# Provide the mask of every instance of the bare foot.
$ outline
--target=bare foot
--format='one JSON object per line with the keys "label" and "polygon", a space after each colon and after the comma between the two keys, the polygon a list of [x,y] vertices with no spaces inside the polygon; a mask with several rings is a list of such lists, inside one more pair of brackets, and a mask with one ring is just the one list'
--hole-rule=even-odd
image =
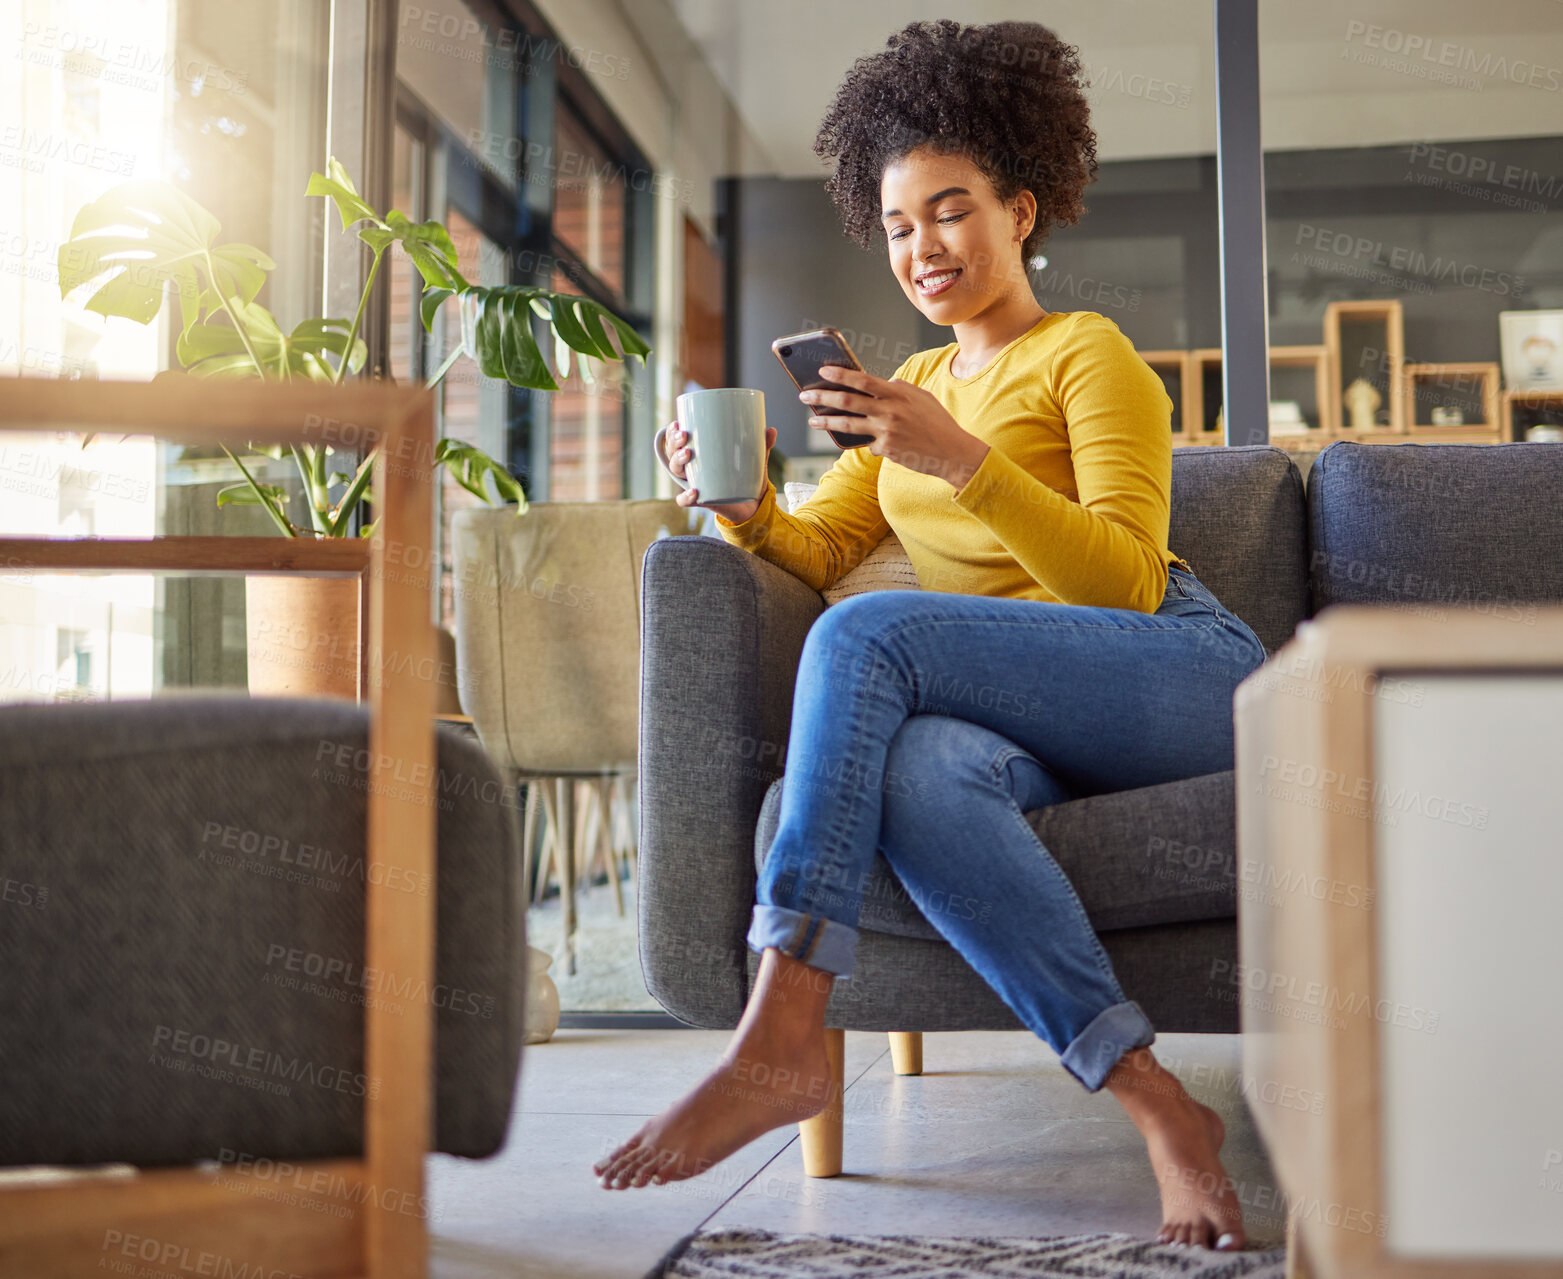
{"label": "bare foot", "polygon": [[751,1003],[717,1066],[690,1092],[647,1123],[617,1149],[593,1165],[603,1188],[624,1190],[697,1176],[767,1131],[814,1116],[827,1107],[834,1084],[825,1046],[823,1015],[832,980],[831,975],[793,960],[774,948],[765,949]]}
{"label": "bare foot", "polygon": [[1192,1098],[1177,1079],[1157,1063],[1147,1047],[1125,1054],[1109,1076],[1107,1085],[1121,1101],[1144,1138],[1161,1193],[1163,1220],[1156,1242],[1239,1250],[1244,1246],[1241,1207],[1218,1154],[1225,1137],[1224,1124],[1215,1111]]}

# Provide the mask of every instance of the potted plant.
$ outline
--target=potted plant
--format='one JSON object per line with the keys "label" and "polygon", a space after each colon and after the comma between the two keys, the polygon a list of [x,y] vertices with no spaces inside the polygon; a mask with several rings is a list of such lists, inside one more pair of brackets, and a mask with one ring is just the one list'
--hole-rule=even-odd
{"label": "potted plant", "polygon": [[[170,183],[144,180],[121,183],[81,209],[57,255],[62,298],[83,285],[95,285],[84,307],[99,314],[149,323],[158,315],[169,287],[178,297],[180,317],[176,356],[184,370],[158,375],[339,383],[362,368],[367,349],[359,334],[372,287],[387,253],[399,245],[420,275],[419,315],[427,332],[446,301],[457,300],[463,341],[426,384],[435,387],[464,354],[487,376],[540,392],[560,389],[531,327],[534,314],[549,323],[559,380],[569,377],[572,350],[585,380],[594,377],[584,356],[607,360],[645,359],[650,349],[631,325],[590,298],[533,287],[472,285],[460,275],[455,247],[445,227],[435,220],[414,223],[396,209],[380,215],[360,195],[343,166],[332,157],[324,174],[312,173],[305,195],[330,198],[343,221],[372,251],[371,265],[353,318],[309,318],[287,333],[257,299],[275,262],[254,245],[219,242],[220,224],[210,212]],[[246,579],[251,691],[353,696],[358,670],[356,581],[289,575]],[[218,493],[217,503],[261,506],[284,537],[343,537],[368,493],[374,455],[371,451],[350,473],[333,470],[331,446],[299,445],[289,449],[301,479],[307,523],[289,517],[284,487],[260,480],[238,455],[224,447],[243,479]],[[527,508],[522,486],[503,466],[473,446],[449,438],[438,441],[435,457],[461,486],[487,502],[515,502],[518,516]],[[300,660],[298,636],[308,651],[329,639],[332,661]],[[283,446],[251,445],[251,453],[281,459]],[[616,331],[621,352],[607,338],[608,326]]]}

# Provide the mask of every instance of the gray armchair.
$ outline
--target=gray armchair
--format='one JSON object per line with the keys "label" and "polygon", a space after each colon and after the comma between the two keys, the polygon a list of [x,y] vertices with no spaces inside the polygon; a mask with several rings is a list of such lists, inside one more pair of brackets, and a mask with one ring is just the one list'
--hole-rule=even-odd
{"label": "gray armchair", "polygon": [[[640,946],[648,990],[675,1016],[702,1027],[736,1026],[759,963],[745,943],[759,865],[774,833],[797,667],[806,634],[826,605],[820,595],[788,572],[715,538],[678,538],[653,543],[644,560],[640,737]],[[1128,994],[1166,1031],[1237,1031],[1238,1007],[1208,991],[1214,961],[1237,959],[1235,802],[1231,770],[1140,789],[1080,799],[1026,815],[1073,882]],[[1170,544],[1273,652],[1309,613],[1306,513],[1301,475],[1286,452],[1268,445],[1174,451]],[[881,856],[867,889],[853,979],[836,983],[826,1015],[830,1027],[907,1032],[1019,1028],[1015,1015],[919,912]],[[1168,854],[1188,847],[1199,850],[1197,872]]]}

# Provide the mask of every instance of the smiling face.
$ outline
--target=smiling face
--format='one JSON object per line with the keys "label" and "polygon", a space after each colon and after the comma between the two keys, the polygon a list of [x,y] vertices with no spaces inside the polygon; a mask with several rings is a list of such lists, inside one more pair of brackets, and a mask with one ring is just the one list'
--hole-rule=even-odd
{"label": "smiling face", "polygon": [[885,168],[881,182],[882,221],[892,270],[908,298],[937,325],[954,326],[1019,297],[1030,298],[1031,290],[1021,258],[1021,246],[1035,222],[1036,199],[1028,190],[1006,203],[1000,200],[987,176],[967,157],[941,154],[925,145]]}

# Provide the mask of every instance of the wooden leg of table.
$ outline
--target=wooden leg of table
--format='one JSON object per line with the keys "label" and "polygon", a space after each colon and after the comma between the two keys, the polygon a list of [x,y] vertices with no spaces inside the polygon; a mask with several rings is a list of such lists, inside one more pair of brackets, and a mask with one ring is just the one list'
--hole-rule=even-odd
{"label": "wooden leg of table", "polygon": [[577,919],[575,889],[575,778],[561,777],[556,780],[555,808],[558,821],[555,832],[559,869],[566,973],[573,976],[576,971],[576,952]]}
{"label": "wooden leg of table", "polygon": [[923,1070],[923,1036],[921,1032],[890,1032],[889,1037],[894,1074],[899,1075],[920,1075]]}
{"label": "wooden leg of table", "polygon": [[831,1177],[839,1174],[842,1169],[843,1150],[844,1030],[828,1028],[824,1031],[831,1078],[828,1105],[819,1114],[798,1124],[805,1172],[810,1177]]}

